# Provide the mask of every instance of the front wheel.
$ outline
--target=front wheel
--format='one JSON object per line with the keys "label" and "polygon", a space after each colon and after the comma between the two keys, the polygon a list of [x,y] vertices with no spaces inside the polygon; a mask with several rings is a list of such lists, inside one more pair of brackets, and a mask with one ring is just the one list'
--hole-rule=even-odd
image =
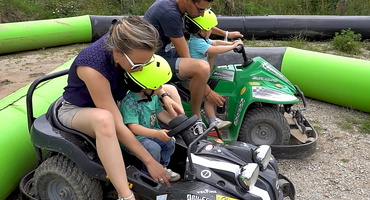
{"label": "front wheel", "polygon": [[239,141],[241,141],[258,145],[284,145],[289,144],[290,136],[290,128],[288,122],[282,113],[275,109],[270,107],[258,107],[260,108],[255,108],[247,112],[244,117],[240,130],[239,137]]}
{"label": "front wheel", "polygon": [[99,200],[103,199],[102,187],[97,179],[94,179],[81,170],[77,165],[63,155],[58,155],[49,158],[40,165],[36,170],[34,177],[35,185],[35,189],[37,193],[38,199],[43,200]]}

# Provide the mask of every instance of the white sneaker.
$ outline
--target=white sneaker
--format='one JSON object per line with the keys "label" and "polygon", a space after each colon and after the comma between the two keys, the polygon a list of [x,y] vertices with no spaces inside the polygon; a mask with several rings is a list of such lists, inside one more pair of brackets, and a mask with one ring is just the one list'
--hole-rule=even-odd
{"label": "white sneaker", "polygon": [[233,123],[229,121],[225,121],[218,118],[216,118],[216,120],[209,124],[211,125],[208,126],[212,127],[210,126],[215,126],[219,129],[224,129],[229,127],[229,126]]}
{"label": "white sneaker", "polygon": [[193,133],[193,134],[197,136],[202,134],[206,129],[206,127],[204,123],[202,121],[198,120],[197,121],[190,129]]}
{"label": "white sneaker", "polygon": [[174,182],[179,180],[181,177],[178,173],[174,172],[170,169],[166,168],[164,168],[170,176],[170,182]]}

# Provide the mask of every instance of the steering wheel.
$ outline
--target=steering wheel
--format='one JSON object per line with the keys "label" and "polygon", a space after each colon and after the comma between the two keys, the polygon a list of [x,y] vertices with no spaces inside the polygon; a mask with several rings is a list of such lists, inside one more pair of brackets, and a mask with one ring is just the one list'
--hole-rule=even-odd
{"label": "steering wheel", "polygon": [[199,118],[195,115],[189,118],[184,114],[180,114],[182,115],[179,115],[175,118],[170,121],[169,123],[170,131],[166,134],[171,137],[174,136],[175,136],[185,131],[186,130],[195,123],[198,119]]}

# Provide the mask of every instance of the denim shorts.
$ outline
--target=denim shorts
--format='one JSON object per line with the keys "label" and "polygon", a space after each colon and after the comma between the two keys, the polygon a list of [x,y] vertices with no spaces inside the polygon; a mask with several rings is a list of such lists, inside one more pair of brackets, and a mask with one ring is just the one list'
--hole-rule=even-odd
{"label": "denim shorts", "polygon": [[82,109],[82,107],[77,106],[69,102],[64,100],[62,103],[62,106],[59,108],[58,113],[58,118],[61,123],[65,126],[69,128],[72,128],[72,120],[75,115],[78,111]]}

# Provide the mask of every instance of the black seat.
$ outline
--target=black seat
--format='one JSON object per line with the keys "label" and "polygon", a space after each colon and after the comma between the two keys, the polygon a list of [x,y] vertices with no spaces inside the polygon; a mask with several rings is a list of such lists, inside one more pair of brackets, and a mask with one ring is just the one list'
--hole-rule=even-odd
{"label": "black seat", "polygon": [[[58,116],[58,111],[61,106],[64,99],[60,97],[50,105],[48,110],[46,114],[47,119],[55,130],[60,130],[60,134],[66,139],[76,143],[86,154],[91,160],[96,160],[100,164],[100,160],[98,157],[96,149],[96,143],[95,139],[81,132],[74,129],[69,128],[65,126],[59,121]],[[137,157],[128,152],[122,148],[123,157],[124,157],[126,165],[133,165],[138,168],[141,168],[143,164]],[[87,149],[84,147],[89,147]]]}
{"label": "black seat", "polygon": [[95,139],[81,132],[67,127],[62,124],[61,123],[58,118],[58,111],[61,106],[62,106],[62,102],[65,100],[61,97],[60,97],[56,100],[50,105],[46,114],[46,117],[53,127],[66,132],[77,135],[81,137],[85,140],[90,143],[90,145],[94,147],[96,149]]}
{"label": "black seat", "polygon": [[75,130],[66,127],[61,124],[57,117],[57,112],[62,104],[63,99],[60,97],[49,106],[47,113],[35,119],[30,132],[31,139],[34,145],[39,148],[51,152],[63,154],[70,159],[86,172],[92,176],[102,180],[107,180],[105,171],[99,158],[96,150],[95,139]]}

